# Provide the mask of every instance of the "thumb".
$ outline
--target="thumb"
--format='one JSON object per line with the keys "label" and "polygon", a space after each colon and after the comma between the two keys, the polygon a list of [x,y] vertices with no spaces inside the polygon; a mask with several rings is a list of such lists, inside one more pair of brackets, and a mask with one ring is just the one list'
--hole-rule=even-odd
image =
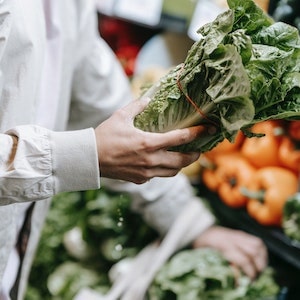
{"label": "thumb", "polygon": [[133,118],[138,114],[143,111],[151,100],[154,95],[159,89],[160,86],[157,84],[158,85],[153,85],[143,94],[137,99],[131,102],[130,104],[125,107],[126,112]]}
{"label": "thumb", "polygon": [[139,99],[138,99],[131,102],[121,109],[124,111],[125,111],[128,117],[134,119],[134,117],[140,113],[145,109],[151,99],[144,97]]}

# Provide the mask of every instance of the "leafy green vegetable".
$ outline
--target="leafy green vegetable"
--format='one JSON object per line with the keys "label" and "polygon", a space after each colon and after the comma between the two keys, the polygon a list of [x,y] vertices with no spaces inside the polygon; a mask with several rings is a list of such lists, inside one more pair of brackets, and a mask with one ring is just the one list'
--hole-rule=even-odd
{"label": "leafy green vegetable", "polygon": [[27,291],[26,299],[31,300],[48,300],[52,299],[47,286],[47,278],[56,268],[59,265],[70,259],[70,257],[66,251],[62,242],[65,232],[69,230],[81,219],[84,212],[81,208],[84,202],[78,192],[72,193],[63,193],[55,197],[49,213],[47,217],[46,224],[43,229],[38,249],[33,263],[33,267],[30,275],[29,284]]}
{"label": "leafy green vegetable", "polygon": [[178,128],[182,128],[195,125],[214,126],[218,129],[214,134],[208,133],[191,143],[174,148],[182,152],[195,151],[206,152],[214,147],[225,138],[233,142],[237,133],[241,129],[246,135],[251,136],[248,129],[255,123],[269,119],[300,119],[300,42],[299,33],[296,28],[281,22],[275,22],[251,0],[228,0],[229,9],[217,16],[215,20],[201,27],[198,31],[200,38],[190,49],[184,62],[171,70],[146,92],[145,96],[150,96],[151,100],[143,112],[136,116],[134,123],[136,127],[146,131],[155,132],[163,132]]}
{"label": "leafy green vegetable", "polygon": [[99,287],[100,283],[99,276],[96,270],[91,269],[84,265],[76,262],[67,261],[57,267],[53,273],[49,276],[48,281],[48,287],[50,292],[54,297],[58,297],[63,295],[64,299],[73,299],[75,293],[79,291],[79,290],[88,286]]}
{"label": "leafy green vegetable", "polygon": [[133,257],[146,245],[155,239],[159,234],[143,222],[142,217],[131,210],[131,197],[125,193],[113,192],[102,186],[100,190],[68,193],[63,193],[54,197],[43,230],[31,272],[26,296],[27,300],[68,300],[73,298],[83,286],[91,288],[103,293],[109,289],[111,284],[107,274],[113,264],[126,257]]}
{"label": "leafy green vegetable", "polygon": [[217,300],[221,299],[226,300],[254,300],[273,299],[275,300],[279,291],[279,287],[273,278],[273,269],[267,268],[257,279],[252,282],[249,278],[241,274],[238,277],[236,272],[219,252],[215,250],[206,248],[192,250],[184,250],[177,253],[161,268],[149,290],[149,300],[165,300],[169,299],[184,300],[196,300],[200,299],[205,300]]}
{"label": "leafy green vegetable", "polygon": [[[33,266],[25,299],[32,300],[72,300],[82,287],[88,287],[104,294],[110,289],[111,283],[108,277],[108,272],[113,265],[125,258],[133,257],[147,245],[158,237],[157,233],[144,222],[140,216],[131,211],[131,199],[127,194],[112,192],[103,186],[100,190],[59,194],[54,198],[43,231]],[[236,291],[235,280],[235,272],[230,268],[228,263],[217,252],[207,249],[198,250],[185,250],[178,252],[157,276],[150,290],[152,297],[146,300],[181,299],[172,297],[168,299],[167,295],[175,296],[173,290],[180,294],[185,293],[182,299],[187,300],[194,299],[259,300],[261,295],[271,294],[275,293],[273,279],[273,274],[266,270],[263,276],[264,280],[259,279],[251,284],[249,278],[242,276],[239,280],[238,292]],[[248,295],[244,298],[230,298],[231,295]],[[218,298],[205,298],[212,295],[218,295]],[[190,298],[199,293],[202,297]],[[247,298],[250,293],[254,296]]]}
{"label": "leafy green vegetable", "polygon": [[284,206],[283,211],[283,220],[282,225],[284,233],[291,239],[296,242],[300,244],[300,193],[296,193],[296,194],[288,198]]}

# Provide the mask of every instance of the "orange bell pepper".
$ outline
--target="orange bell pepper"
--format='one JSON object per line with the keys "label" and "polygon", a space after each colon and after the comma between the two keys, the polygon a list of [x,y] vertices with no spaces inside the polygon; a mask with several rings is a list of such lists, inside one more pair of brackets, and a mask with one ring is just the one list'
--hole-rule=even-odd
{"label": "orange bell pepper", "polygon": [[286,167],[295,172],[300,174],[300,149],[296,149],[296,144],[288,137],[283,137],[279,147],[279,158],[282,166]]}
{"label": "orange bell pepper", "polygon": [[202,181],[206,187],[210,190],[214,192],[217,192],[218,187],[220,183],[218,178],[216,177],[215,170],[211,168],[207,168],[203,169],[201,177]]}
{"label": "orange bell pepper", "polygon": [[203,168],[201,177],[204,184],[212,191],[217,192],[217,190],[219,186],[223,179],[219,175],[217,171],[218,169],[226,158],[231,159],[236,156],[241,157],[240,153],[238,152],[231,152],[233,153],[221,154],[217,155],[214,160],[209,159],[206,157],[206,153],[202,154],[200,158],[201,164]]}
{"label": "orange bell pepper", "polygon": [[269,166],[280,166],[280,161],[278,151],[279,146],[280,142],[284,129],[280,121],[268,120],[255,124],[251,129],[252,133],[265,134],[261,137],[256,137],[246,138],[241,148],[241,153],[255,166],[259,168]]}
{"label": "orange bell pepper", "polygon": [[217,190],[219,196],[222,201],[226,204],[231,207],[236,208],[244,207],[249,199],[241,193],[241,187],[246,185],[253,176],[256,170],[246,159],[240,156],[233,156],[225,155],[219,158],[219,167],[216,171],[216,178],[218,179],[219,183]]}
{"label": "orange bell pepper", "polygon": [[232,152],[234,153],[221,154],[217,155],[214,160],[212,168],[207,168],[203,170],[202,177],[203,183],[211,190],[217,193],[221,200],[229,206],[232,207],[237,208],[245,206],[247,199],[240,191],[241,186],[244,186],[253,175],[256,169],[244,158],[240,154],[239,152]]}
{"label": "orange bell pepper", "polygon": [[245,137],[242,131],[238,131],[238,132],[234,141],[235,142],[230,142],[229,140],[225,139],[221,142],[215,147],[211,150],[205,153],[205,155],[208,159],[213,160],[217,155],[227,153],[231,153],[239,150],[245,138]]}
{"label": "orange bell pepper", "polygon": [[244,194],[249,197],[246,208],[249,215],[262,225],[271,226],[281,226],[282,222],[283,210],[284,205],[288,198],[296,193],[298,189],[298,178],[293,172],[285,168],[284,167],[273,167],[267,167],[259,169],[256,171],[252,179],[244,190]]}

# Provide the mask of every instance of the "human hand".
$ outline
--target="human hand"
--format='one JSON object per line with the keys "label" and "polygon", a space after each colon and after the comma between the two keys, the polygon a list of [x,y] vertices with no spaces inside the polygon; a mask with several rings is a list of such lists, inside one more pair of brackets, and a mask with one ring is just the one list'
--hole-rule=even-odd
{"label": "human hand", "polygon": [[133,123],[134,117],[146,107],[148,99],[134,101],[123,108],[118,110],[108,119],[99,125],[95,130],[101,175],[103,177],[111,178],[129,181],[139,184],[143,183],[154,177],[168,177],[175,176],[182,168],[187,166],[195,161],[199,158],[199,153],[182,153],[166,150],[172,147],[187,143],[193,140],[201,134],[204,130],[203,126],[198,126],[170,131],[165,133],[154,133],[146,132],[136,128]]}
{"label": "human hand", "polygon": [[227,260],[249,277],[253,279],[262,271],[266,268],[268,261],[267,249],[262,240],[257,237],[242,231],[218,226],[212,226],[200,235],[193,243],[194,248],[205,247],[210,247],[220,251]]}

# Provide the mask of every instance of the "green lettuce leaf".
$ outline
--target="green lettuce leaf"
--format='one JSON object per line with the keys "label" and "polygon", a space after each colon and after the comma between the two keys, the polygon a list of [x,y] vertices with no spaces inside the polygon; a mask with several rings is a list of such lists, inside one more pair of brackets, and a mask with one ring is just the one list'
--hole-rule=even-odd
{"label": "green lettuce leaf", "polygon": [[[220,129],[215,135],[207,137],[185,146],[184,151],[208,149],[225,138],[232,140],[240,128],[252,121],[254,114],[254,107],[250,97],[250,82],[246,71],[243,65],[242,58],[237,49],[242,49],[241,45],[250,46],[242,31],[235,37],[242,42],[234,44],[226,44],[222,42],[231,31],[234,19],[233,11],[229,10],[217,16],[215,21],[200,28],[199,32],[203,37],[200,41],[195,43],[191,48],[184,63],[174,68],[153,88],[154,92],[150,96],[152,100],[143,112],[135,118],[135,126],[146,131],[163,132],[176,128],[182,128],[198,124],[212,124]],[[242,84],[235,84],[238,80]],[[188,99],[192,100],[193,104]]]}
{"label": "green lettuce leaf", "polygon": [[299,89],[300,57],[300,42],[299,33],[296,28],[281,22],[275,22],[251,0],[228,0],[229,9],[217,16],[215,20],[199,28],[199,41],[195,42],[183,63],[175,67],[144,95],[152,98],[145,110],[136,116],[134,123],[136,127],[146,131],[159,132],[196,125],[212,126],[216,127],[216,133],[208,133],[192,142],[172,149],[185,152],[192,151],[206,152],[210,150],[223,140],[234,141],[238,130],[242,130],[246,135],[251,136],[248,131],[253,124],[269,119],[300,119]]}

